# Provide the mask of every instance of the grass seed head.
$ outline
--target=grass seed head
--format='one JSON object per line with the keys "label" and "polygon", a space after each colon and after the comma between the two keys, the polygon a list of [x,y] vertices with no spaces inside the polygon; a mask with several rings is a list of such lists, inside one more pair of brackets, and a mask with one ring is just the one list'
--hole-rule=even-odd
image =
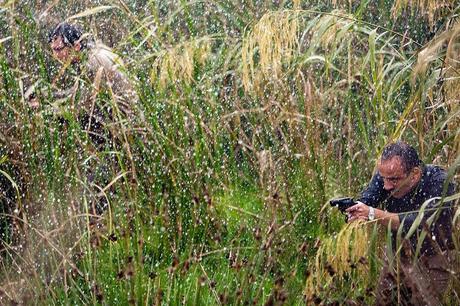
{"label": "grass seed head", "polygon": [[193,76],[196,65],[203,65],[207,60],[210,54],[211,44],[211,40],[207,37],[206,37],[195,40],[187,41],[173,47],[163,50],[156,58],[153,63],[150,75],[152,83],[158,81],[161,87],[164,88],[169,84],[175,84],[180,81],[182,81],[188,84],[192,83],[194,76]]}
{"label": "grass seed head", "polygon": [[368,256],[369,248],[369,238],[366,226],[359,222],[348,223],[335,237],[324,239],[322,244],[318,249],[315,261],[315,269],[308,275],[305,292],[307,297],[311,298],[315,295],[319,295],[322,289],[321,286],[325,281],[329,282],[331,278],[345,278],[353,269],[359,277],[366,279],[369,275],[366,265],[362,264],[358,265],[351,265],[350,263],[360,262]]}
{"label": "grass seed head", "polygon": [[[252,30],[246,36],[243,42],[241,58],[242,60],[242,79],[245,89],[249,91],[254,90],[260,90],[258,88],[264,79],[273,80],[281,80],[283,71],[283,63],[288,63],[296,53],[298,45],[299,15],[297,11],[287,11],[267,12],[255,25]],[[254,61],[257,53],[258,62]]]}

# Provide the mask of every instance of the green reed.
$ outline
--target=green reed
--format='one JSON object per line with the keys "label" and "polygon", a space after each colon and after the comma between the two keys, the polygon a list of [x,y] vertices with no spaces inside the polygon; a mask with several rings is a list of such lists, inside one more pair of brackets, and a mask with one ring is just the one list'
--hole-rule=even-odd
{"label": "green reed", "polygon": [[[39,79],[47,92],[60,67],[52,60],[45,38],[45,23],[36,22],[37,11],[22,4],[1,13],[2,37],[13,37],[0,45],[2,127],[11,128],[1,143],[1,156],[9,156],[3,164],[21,188],[24,206],[19,214],[12,216],[21,229],[16,230],[16,243],[8,244],[4,251],[2,287],[7,294],[6,301],[25,301],[33,299],[39,304],[59,303],[96,304],[214,304],[273,303],[302,304],[306,280],[313,271],[315,255],[322,243],[334,236],[343,225],[342,216],[323,208],[331,197],[356,194],[369,178],[380,149],[391,138],[423,139],[423,147],[434,149],[428,154],[424,152],[427,163],[439,156],[449,166],[455,158],[455,128],[446,129],[454,120],[446,107],[430,108],[422,94],[430,91],[435,93],[431,102],[435,104],[445,86],[426,80],[415,87],[409,82],[416,59],[411,50],[418,50],[419,46],[375,25],[364,22],[349,12],[325,10],[326,14],[313,10],[285,11],[289,21],[296,20],[302,25],[294,37],[297,48],[290,59],[282,64],[277,78],[261,74],[263,49],[249,50],[253,60],[253,93],[244,86],[241,48],[256,23],[266,14],[292,7],[290,3],[279,5],[264,2],[262,9],[250,1],[244,10],[234,3],[145,2],[149,10],[121,1],[107,1],[122,8],[82,18],[87,28],[113,44],[118,52],[126,52],[127,74],[135,84],[140,100],[139,121],[121,127],[122,139],[114,146],[97,151],[92,148],[73,114],[67,114],[65,128],[52,113],[31,111],[21,96],[27,87]],[[114,188],[108,192],[109,208],[101,217],[91,215],[91,187],[83,172],[106,156],[112,156],[108,172]],[[343,302],[349,299],[373,301],[365,277],[353,271],[347,278],[337,279],[317,297],[328,302]],[[75,1],[63,1],[52,13],[60,10],[68,16],[87,9]],[[123,29],[118,32],[97,22],[103,15]],[[286,47],[253,38],[255,42],[274,51]],[[166,58],[167,51],[172,63],[185,68],[179,74],[171,65],[155,62]],[[375,274],[379,264],[373,252],[368,268]],[[113,103],[109,93],[100,93],[98,103]],[[371,236],[371,248],[375,248],[377,233]],[[53,103],[44,95],[42,105]],[[433,70],[443,64],[434,62]],[[11,155],[12,149],[23,153]]]}

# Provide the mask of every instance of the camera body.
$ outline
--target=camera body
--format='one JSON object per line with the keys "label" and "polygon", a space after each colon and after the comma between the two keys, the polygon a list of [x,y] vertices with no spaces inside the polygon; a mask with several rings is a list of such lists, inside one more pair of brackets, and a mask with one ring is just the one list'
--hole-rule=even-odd
{"label": "camera body", "polygon": [[334,207],[336,207],[343,213],[345,213],[345,210],[352,206],[356,205],[357,203],[353,198],[349,197],[341,197],[343,198],[339,198],[330,200],[330,205]]}

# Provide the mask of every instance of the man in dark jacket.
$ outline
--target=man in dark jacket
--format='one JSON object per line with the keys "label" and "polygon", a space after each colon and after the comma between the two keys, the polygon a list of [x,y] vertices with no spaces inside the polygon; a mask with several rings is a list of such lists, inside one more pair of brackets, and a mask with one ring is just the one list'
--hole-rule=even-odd
{"label": "man in dark jacket", "polygon": [[[435,165],[425,165],[421,162],[415,149],[404,142],[400,141],[387,145],[384,149],[378,164],[378,171],[373,177],[356,205],[348,209],[349,220],[376,220],[379,224],[390,227],[392,231],[392,250],[403,250],[399,255],[400,261],[399,276],[394,269],[397,265],[389,265],[393,258],[386,258],[377,289],[377,305],[391,305],[397,302],[405,304],[411,304],[438,305],[442,303],[442,296],[447,288],[452,270],[451,261],[453,245],[452,236],[453,203],[445,202],[444,198],[454,193],[454,186],[452,182],[448,183],[446,171]],[[399,229],[402,243],[401,249],[396,244]],[[418,264],[414,265],[415,255]],[[399,296],[397,290],[401,290]]]}

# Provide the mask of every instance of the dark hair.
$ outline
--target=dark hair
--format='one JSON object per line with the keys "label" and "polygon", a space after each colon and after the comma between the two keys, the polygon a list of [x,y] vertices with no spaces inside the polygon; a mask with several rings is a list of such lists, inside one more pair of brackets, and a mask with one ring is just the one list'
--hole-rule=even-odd
{"label": "dark hair", "polygon": [[82,48],[86,48],[86,41],[82,39],[83,32],[80,26],[64,22],[59,24],[50,32],[48,42],[51,43],[54,39],[58,37],[62,37],[64,44],[69,46],[73,46],[76,42],[80,42]]}
{"label": "dark hair", "polygon": [[385,146],[382,153],[381,158],[382,161],[386,161],[391,159],[396,156],[400,158],[403,166],[406,173],[408,173],[414,168],[422,165],[424,163],[419,159],[417,151],[413,147],[406,143],[402,141],[396,141],[398,142],[391,143]]}

